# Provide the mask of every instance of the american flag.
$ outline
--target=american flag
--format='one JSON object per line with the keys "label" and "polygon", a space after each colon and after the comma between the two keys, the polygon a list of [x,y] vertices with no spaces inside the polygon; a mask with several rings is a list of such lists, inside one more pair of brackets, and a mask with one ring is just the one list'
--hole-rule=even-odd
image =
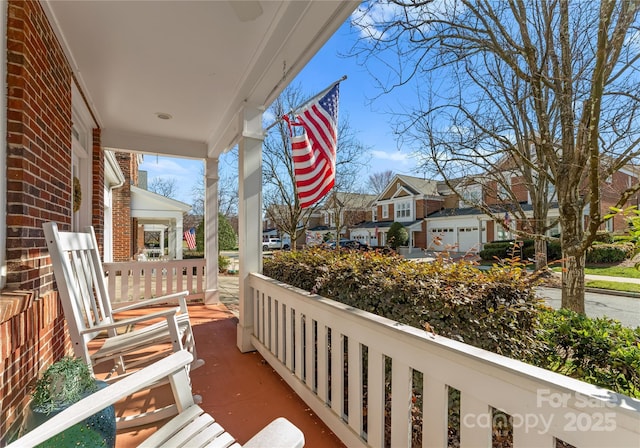
{"label": "american flag", "polygon": [[508,212],[505,212],[504,219],[503,218],[504,225],[505,227],[509,227],[511,223],[511,218]]}
{"label": "american flag", "polygon": [[194,250],[196,247],[196,232],[195,228],[190,228],[190,229],[184,232],[184,238],[186,241],[189,250]]}
{"label": "american flag", "polygon": [[320,99],[309,104],[297,117],[297,121],[291,124],[302,126],[304,130],[302,135],[292,137],[292,149],[296,183],[301,208],[307,208],[316,203],[330,191],[335,182],[335,173],[337,138],[337,121],[339,90],[339,82],[328,90]]}

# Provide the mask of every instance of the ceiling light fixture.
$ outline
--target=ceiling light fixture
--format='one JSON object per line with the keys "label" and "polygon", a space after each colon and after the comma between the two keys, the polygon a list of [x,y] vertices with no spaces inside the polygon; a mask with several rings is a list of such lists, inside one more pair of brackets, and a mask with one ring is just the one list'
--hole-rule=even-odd
{"label": "ceiling light fixture", "polygon": [[154,115],[158,116],[156,117],[163,120],[169,120],[173,118],[171,114],[161,112],[158,112]]}

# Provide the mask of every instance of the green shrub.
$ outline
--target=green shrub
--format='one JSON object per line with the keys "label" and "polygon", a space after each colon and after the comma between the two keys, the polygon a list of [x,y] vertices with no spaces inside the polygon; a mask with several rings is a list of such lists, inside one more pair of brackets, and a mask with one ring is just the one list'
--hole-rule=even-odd
{"label": "green shrub", "polygon": [[281,252],[264,261],[263,274],[284,282],[363,310],[420,328],[428,326],[437,333],[479,347],[508,356],[520,358],[537,347],[533,334],[537,324],[537,309],[539,302],[534,292],[535,279],[518,266],[479,271],[470,263],[462,262],[453,264],[440,261],[429,263],[417,263],[392,255],[385,255],[378,252],[355,252],[329,251],[317,248],[295,252]]}
{"label": "green shrub", "polygon": [[218,219],[218,236],[219,250],[232,250],[237,247],[237,236],[234,230],[226,216],[219,212]]}
{"label": "green shrub", "polygon": [[220,273],[222,273],[226,272],[230,264],[230,258],[222,255],[218,255],[218,269]]}
{"label": "green shrub", "polygon": [[395,250],[400,246],[403,246],[407,244],[409,236],[407,231],[403,225],[398,222],[393,222],[388,231],[387,236],[389,245]]}
{"label": "green shrub", "polygon": [[640,398],[640,326],[634,330],[623,326],[617,321],[607,318],[592,318],[564,309],[559,310],[545,310],[540,313],[540,328],[536,335],[543,348],[539,355],[531,359],[532,363],[544,368],[564,374],[630,396]]}
{"label": "green shrub", "polygon": [[614,239],[612,234],[606,231],[598,231],[596,234],[595,239],[594,241],[599,243],[610,244],[614,243]]}
{"label": "green shrub", "polygon": [[597,244],[587,250],[586,257],[586,263],[615,263],[623,261],[632,255],[634,247],[632,243],[621,243],[619,244]]}

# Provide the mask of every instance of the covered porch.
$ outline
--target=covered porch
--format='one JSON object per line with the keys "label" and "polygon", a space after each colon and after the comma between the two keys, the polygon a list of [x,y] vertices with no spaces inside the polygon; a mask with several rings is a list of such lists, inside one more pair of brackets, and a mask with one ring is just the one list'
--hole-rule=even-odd
{"label": "covered porch", "polygon": [[[347,447],[447,446],[449,421],[448,393],[454,389],[460,392],[459,443],[462,447],[491,445],[491,420],[496,408],[513,417],[513,445],[519,447],[555,447],[555,437],[577,446],[636,446],[640,435],[640,402],[375,316],[284,285],[262,275],[262,244],[261,155],[266,109],[360,3],[343,0],[306,1],[130,2],[42,2],[43,8],[71,66],[73,81],[83,93],[72,98],[73,105],[87,110],[88,129],[98,135],[97,151],[108,149],[204,159],[205,163],[205,262],[195,270],[202,271],[201,305],[191,306],[198,348],[205,352],[206,365],[192,373],[194,391],[203,395],[203,405],[240,439],[253,422],[251,413],[258,408],[282,413],[270,403],[295,402],[291,418],[305,433],[309,446],[339,446],[326,427]],[[239,234],[238,317],[208,321],[220,311],[220,287],[218,274],[217,213],[218,157],[237,145],[239,156]],[[238,390],[226,385],[246,361],[252,365]],[[79,214],[77,226],[94,223],[90,212]],[[328,437],[314,445],[315,426]],[[218,392],[225,387],[236,394],[222,399]],[[181,277],[183,267],[165,269]],[[268,400],[254,393],[264,390],[272,395]],[[94,175],[88,163],[84,177]]]}

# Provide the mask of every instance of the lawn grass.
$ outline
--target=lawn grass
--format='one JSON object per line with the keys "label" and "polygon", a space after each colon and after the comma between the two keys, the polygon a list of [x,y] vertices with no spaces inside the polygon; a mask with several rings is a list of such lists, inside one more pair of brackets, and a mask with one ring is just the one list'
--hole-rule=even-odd
{"label": "lawn grass", "polygon": [[[609,276],[613,277],[632,278],[640,278],[640,271],[634,267],[613,266],[605,267],[597,266],[599,267],[594,267],[586,266],[585,269],[585,274]],[[551,269],[556,272],[561,272],[562,267],[555,266]]]}
{"label": "lawn grass", "polygon": [[627,292],[640,293],[640,284],[619,282],[608,281],[602,280],[596,280],[594,281],[586,281],[585,286],[587,287]]}

